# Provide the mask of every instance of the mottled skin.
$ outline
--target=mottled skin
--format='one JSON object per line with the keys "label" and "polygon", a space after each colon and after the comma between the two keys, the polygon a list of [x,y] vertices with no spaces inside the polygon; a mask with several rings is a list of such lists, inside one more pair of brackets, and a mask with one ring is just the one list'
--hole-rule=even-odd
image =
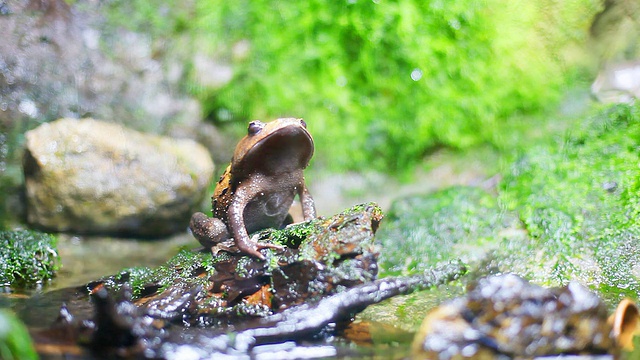
{"label": "mottled skin", "polygon": [[225,239],[233,238],[236,246],[241,252],[261,259],[265,258],[258,250],[268,247],[277,248],[279,246],[254,242],[247,234],[266,228],[281,228],[292,221],[288,213],[296,193],[301,201],[304,219],[308,220],[316,217],[314,202],[304,182],[303,170],[308,164],[314,151],[313,140],[302,119],[285,118],[275,120],[266,124],[259,121],[253,121],[249,124],[248,133],[237,145],[231,162],[217,184],[212,198],[213,218],[199,212],[191,217],[190,228],[194,236],[204,247],[211,248]]}

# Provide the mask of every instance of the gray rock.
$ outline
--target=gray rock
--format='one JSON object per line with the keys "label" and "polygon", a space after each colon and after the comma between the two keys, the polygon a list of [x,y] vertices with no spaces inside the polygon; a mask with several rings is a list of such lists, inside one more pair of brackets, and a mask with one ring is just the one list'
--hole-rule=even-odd
{"label": "gray rock", "polygon": [[591,87],[593,95],[600,101],[604,103],[633,103],[636,99],[640,98],[640,60],[633,62],[627,62],[610,66],[602,70],[598,75]]}
{"label": "gray rock", "polygon": [[201,202],[213,175],[214,165],[206,149],[192,140],[178,140],[142,133],[113,124],[90,119],[80,120],[65,118],[42,125],[26,133],[26,146],[24,165],[28,222],[37,227],[52,231],[94,234],[110,234],[152,237],[162,236],[187,229],[189,216]]}
{"label": "gray rock", "polygon": [[69,4],[63,0],[7,0],[0,3],[0,125],[22,129],[23,123],[45,122],[64,117],[91,117],[114,120],[141,131],[163,133],[167,125],[201,117],[200,103],[182,89],[182,82],[187,73],[184,66],[192,58],[191,41],[183,38],[158,38],[149,34],[133,32],[109,21],[110,4],[99,1],[85,1]]}

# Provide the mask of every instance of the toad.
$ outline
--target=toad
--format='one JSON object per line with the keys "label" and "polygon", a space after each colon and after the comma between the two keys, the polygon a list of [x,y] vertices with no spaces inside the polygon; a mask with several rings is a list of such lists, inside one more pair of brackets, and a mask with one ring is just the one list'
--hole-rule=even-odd
{"label": "toad", "polygon": [[195,238],[206,248],[212,248],[223,241],[233,237],[235,245],[241,252],[264,260],[264,256],[258,250],[265,248],[281,248],[276,245],[256,242],[248,237],[250,233],[267,228],[281,228],[292,222],[289,210],[296,194],[300,199],[304,220],[309,220],[316,217],[314,202],[305,184],[303,170],[308,165],[314,150],[313,140],[302,119],[284,118],[267,123],[253,121],[249,123],[247,134],[237,145],[231,162],[216,185],[212,198],[213,218],[197,211],[191,218],[190,228]]}

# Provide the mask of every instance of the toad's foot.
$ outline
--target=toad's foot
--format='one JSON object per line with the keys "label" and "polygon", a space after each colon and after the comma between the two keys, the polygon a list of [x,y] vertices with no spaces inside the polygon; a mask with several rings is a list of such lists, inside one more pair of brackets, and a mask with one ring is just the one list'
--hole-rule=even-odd
{"label": "toad's foot", "polygon": [[278,245],[269,243],[264,243],[256,241],[256,235],[254,238],[243,241],[236,241],[236,246],[241,252],[257,258],[261,260],[265,260],[265,256],[258,251],[259,250],[267,248],[283,251],[286,247]]}
{"label": "toad's foot", "polygon": [[225,251],[231,253],[238,253],[241,251],[235,246],[235,241],[231,238],[232,239],[227,239],[216,244],[209,248],[211,252],[214,257],[221,251]]}

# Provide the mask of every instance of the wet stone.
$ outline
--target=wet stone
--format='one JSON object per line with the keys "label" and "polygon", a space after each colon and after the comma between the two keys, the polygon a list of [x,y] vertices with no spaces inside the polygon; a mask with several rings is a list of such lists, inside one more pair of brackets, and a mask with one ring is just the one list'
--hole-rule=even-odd
{"label": "wet stone", "polygon": [[64,118],[40,126],[26,133],[26,146],[23,164],[24,168],[27,209],[27,220],[32,226],[49,231],[89,234],[101,234],[152,237],[164,236],[184,230],[191,214],[198,207],[210,181],[214,166],[206,149],[192,140],[180,140],[138,132],[116,124],[90,119],[79,119]]}
{"label": "wet stone", "polygon": [[[191,322],[212,324],[219,317],[228,320],[230,315],[238,318],[260,316],[285,309],[293,305],[318,300],[324,296],[374,280],[377,274],[377,249],[373,242],[376,227],[382,218],[382,213],[376,204],[363,204],[327,219],[320,218],[308,222],[291,225],[282,230],[267,229],[257,234],[259,241],[287,245],[284,250],[262,249],[266,262],[236,251],[232,240],[221,246],[229,250],[220,250],[212,258],[205,252],[205,262],[210,261],[211,273],[195,273],[195,277],[183,279],[188,283],[199,284],[202,288],[198,295],[197,316],[192,318]],[[137,301],[141,302],[164,296],[174,288],[185,286],[179,281],[164,287],[164,292],[152,294]],[[180,302],[180,290],[174,300]],[[158,313],[162,313],[162,309],[154,309]]]}
{"label": "wet stone", "polygon": [[467,295],[445,303],[428,314],[414,343],[414,354],[418,357],[441,359],[466,359],[531,358],[542,356],[566,354],[589,354],[593,355],[616,354],[618,350],[612,334],[612,327],[608,322],[607,306],[596,295],[574,281],[563,287],[550,289],[531,284],[516,275],[507,274],[480,279],[469,291]]}

